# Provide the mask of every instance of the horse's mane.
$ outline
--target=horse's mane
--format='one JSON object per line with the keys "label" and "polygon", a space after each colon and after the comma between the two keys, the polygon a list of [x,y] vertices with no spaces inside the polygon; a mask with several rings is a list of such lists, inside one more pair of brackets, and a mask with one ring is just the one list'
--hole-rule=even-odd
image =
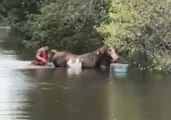
{"label": "horse's mane", "polygon": [[96,53],[102,54],[106,52],[108,48],[108,46],[104,45],[100,47],[93,51],[93,53],[95,53],[98,54]]}

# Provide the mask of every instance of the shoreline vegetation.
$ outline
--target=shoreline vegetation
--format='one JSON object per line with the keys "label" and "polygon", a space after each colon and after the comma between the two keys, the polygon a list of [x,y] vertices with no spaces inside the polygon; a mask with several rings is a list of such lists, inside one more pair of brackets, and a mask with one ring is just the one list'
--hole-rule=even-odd
{"label": "shoreline vegetation", "polygon": [[171,5],[171,1],[166,0],[162,1],[158,0],[85,0],[65,0],[61,1],[55,0],[12,0],[0,0],[0,20],[5,20],[17,34],[21,35],[22,41],[19,43],[31,43],[37,46],[48,45],[59,50],[67,50],[76,53],[81,53],[94,50],[105,42],[111,45],[119,51],[121,57],[121,61],[127,61],[130,65],[137,66],[142,70],[146,69],[169,72],[171,71],[171,11],[170,13]]}

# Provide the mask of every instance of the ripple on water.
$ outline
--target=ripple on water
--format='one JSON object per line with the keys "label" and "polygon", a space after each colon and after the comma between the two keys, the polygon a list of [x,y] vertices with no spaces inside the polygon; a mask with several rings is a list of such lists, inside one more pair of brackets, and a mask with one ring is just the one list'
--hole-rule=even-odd
{"label": "ripple on water", "polygon": [[0,70],[0,86],[1,84],[0,91],[0,120],[15,120],[24,119],[28,119],[29,115],[30,114],[26,111],[21,109],[24,108],[30,104],[28,101],[27,97],[25,96],[27,92],[29,86],[26,76],[24,76],[21,72],[16,70],[17,69],[23,67],[27,63],[19,61],[18,61],[12,58],[15,56],[11,55],[7,55],[8,59],[3,59],[3,61],[1,57],[0,61],[1,65]]}
{"label": "ripple on water", "polygon": [[28,88],[27,82],[23,81],[22,76],[18,77],[14,77],[12,74],[10,79],[10,76],[4,75],[3,79],[0,80],[0,86],[1,84],[0,91],[0,120],[18,120],[24,118],[28,118],[29,114],[28,112],[22,109],[23,108],[27,108],[25,107],[30,106],[30,103],[26,101],[28,101],[27,97],[25,96]]}

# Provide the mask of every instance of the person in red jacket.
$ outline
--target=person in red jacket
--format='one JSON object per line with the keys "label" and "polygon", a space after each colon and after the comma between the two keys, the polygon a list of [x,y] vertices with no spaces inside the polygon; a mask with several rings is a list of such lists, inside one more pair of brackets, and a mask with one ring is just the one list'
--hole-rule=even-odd
{"label": "person in red jacket", "polygon": [[48,60],[48,55],[49,47],[48,46],[44,46],[44,47],[39,48],[37,52],[36,57],[32,63],[34,65],[45,66],[47,64]]}

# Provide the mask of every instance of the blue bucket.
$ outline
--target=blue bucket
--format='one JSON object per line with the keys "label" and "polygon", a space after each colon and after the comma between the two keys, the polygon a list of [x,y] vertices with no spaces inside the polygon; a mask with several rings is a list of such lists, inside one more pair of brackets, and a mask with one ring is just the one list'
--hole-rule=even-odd
{"label": "blue bucket", "polygon": [[113,72],[119,72],[120,73],[127,72],[128,68],[128,64],[121,64],[117,63],[113,63],[111,64],[110,65],[110,70]]}

